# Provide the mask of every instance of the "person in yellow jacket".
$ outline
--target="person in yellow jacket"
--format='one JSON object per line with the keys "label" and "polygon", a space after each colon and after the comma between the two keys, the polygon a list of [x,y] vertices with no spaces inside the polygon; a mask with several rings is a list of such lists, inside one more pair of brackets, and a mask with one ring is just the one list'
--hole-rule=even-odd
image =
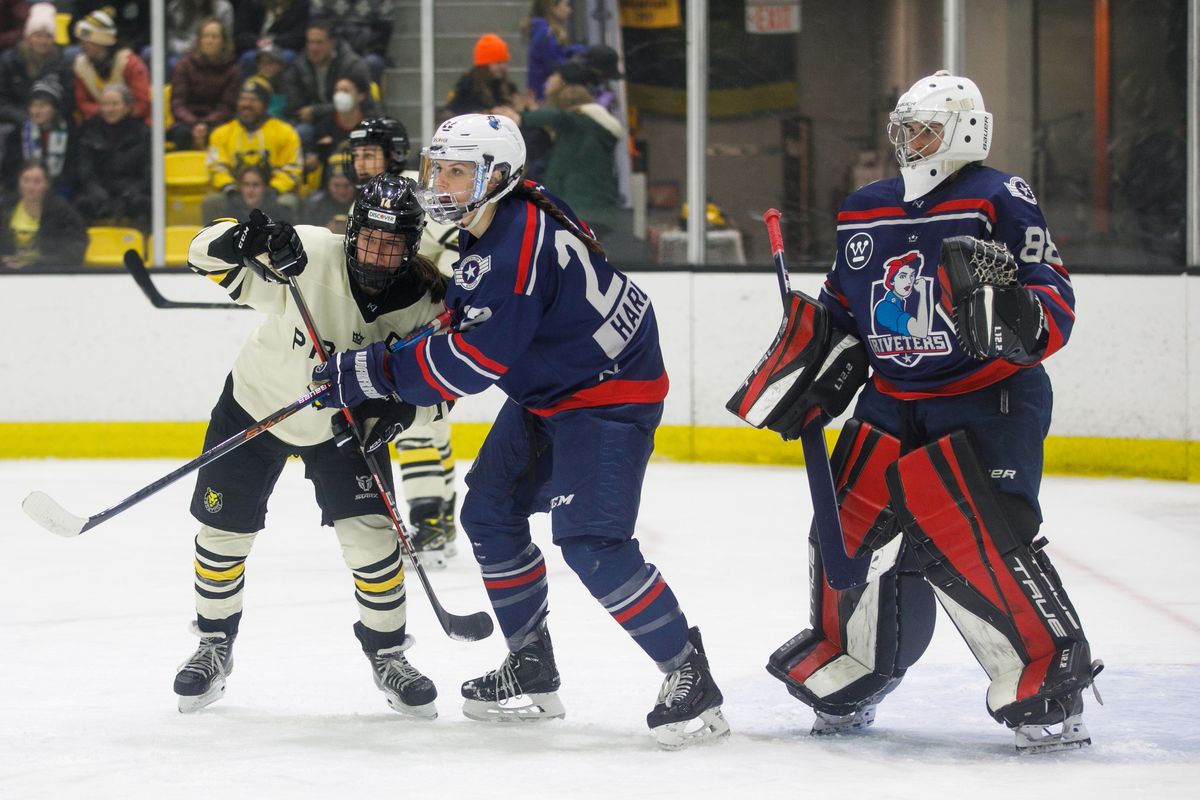
{"label": "person in yellow jacket", "polygon": [[213,193],[206,197],[202,209],[205,219],[216,218],[224,204],[224,193],[237,191],[236,174],[241,165],[251,163],[265,164],[270,170],[269,186],[283,207],[293,212],[298,209],[297,191],[302,179],[302,154],[299,136],[291,125],[268,115],[267,110],[271,97],[271,88],[264,79],[254,76],[243,82],[236,106],[235,118],[211,132],[209,143],[208,160]]}

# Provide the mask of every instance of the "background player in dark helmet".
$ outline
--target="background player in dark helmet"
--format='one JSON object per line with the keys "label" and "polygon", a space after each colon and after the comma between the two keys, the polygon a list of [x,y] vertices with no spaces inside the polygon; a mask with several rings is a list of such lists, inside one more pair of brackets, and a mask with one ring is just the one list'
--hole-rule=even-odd
{"label": "background player in dark helmet", "polygon": [[[202,230],[191,243],[188,260],[193,269],[220,284],[235,301],[264,313],[265,319],[241,351],[212,414],[205,440],[206,449],[291,401],[306,388],[317,353],[285,282],[294,277],[327,341],[318,345],[330,350],[363,341],[384,341],[405,335],[440,314],[446,284],[431,262],[415,253],[424,220],[408,180],[384,174],[361,189],[345,237],[316,226],[294,226],[255,214],[248,223],[220,220]],[[181,712],[197,710],[222,697],[242,612],[245,562],[258,532],[264,527],[269,497],[288,457],[297,454],[305,461],[305,474],[313,483],[323,525],[332,525],[353,578],[359,618],[353,629],[371,664],[376,683],[396,711],[422,717],[436,716],[434,684],[407,661],[405,653],[414,640],[406,631],[406,592],[399,543],[360,451],[330,429],[335,410],[313,408],[297,414],[199,471],[190,511],[202,524],[195,543],[195,596],[200,647],[179,669],[174,684]],[[363,411],[371,428],[367,446],[380,447],[404,425],[426,422],[441,410],[388,402]]]}
{"label": "background player in dark helmet", "polygon": [[661,746],[674,749],[729,733],[720,709],[722,697],[711,675],[698,629],[691,628],[661,573],[646,562],[633,535],[643,479],[667,389],[655,317],[647,295],[606,260],[603,249],[571,211],[534,184],[522,181],[526,150],[518,127],[508,118],[471,113],[442,123],[422,156],[421,202],[432,219],[460,226],[459,259],[446,304],[456,315],[456,330],[412,348],[411,358],[390,359],[376,348],[336,354],[330,366],[314,373],[314,380],[336,380],[339,398],[353,406],[369,396],[394,393],[417,404],[447,400],[497,385],[509,395],[469,472],[461,519],[510,652],[499,668],[463,684],[464,714],[478,720],[554,718],[565,714],[557,693],[560,683],[546,621],[548,603],[546,570],[541,551],[530,539],[529,516],[550,511],[554,543],[591,593],[666,675],[648,723]]}
{"label": "background player in dark helmet", "polygon": [[[456,498],[456,474],[448,420],[441,419],[426,426],[418,426],[405,430],[395,441],[400,463],[401,480],[413,530],[413,547],[422,554],[424,565],[433,568],[445,567],[445,559],[457,553]],[[360,186],[382,172],[416,178],[416,172],[404,172],[411,145],[406,129],[400,121],[389,117],[378,117],[359,122],[348,138],[351,159],[346,172],[355,184]],[[453,273],[453,265],[457,258],[457,227],[427,220],[420,244],[420,252],[432,260],[448,279]]]}
{"label": "background player in dark helmet", "polygon": [[[795,697],[816,710],[815,734],[861,730],[872,723],[877,705],[930,644],[938,599],[991,679],[986,708],[996,720],[1016,730],[1016,745],[1022,753],[1082,746],[1091,741],[1082,720],[1082,695],[1098,671],[1075,610],[1044,550],[1038,494],[1042,469],[1042,443],[1050,424],[1052,396],[1042,361],[1066,344],[1074,321],[1074,292],[1033,192],[1023,179],[986,167],[993,122],[973,81],[940,71],[919,81],[899,99],[889,125],[902,176],[865,185],[846,199],[838,216],[838,252],[814,311],[826,317],[841,344],[861,340],[873,371],[831,457],[848,552],[889,552],[882,575],[853,590],[835,591],[826,584],[819,558],[811,574],[811,626],[778,649],[767,667]],[[922,285],[936,293],[918,333],[911,330],[919,312],[901,305],[886,318],[877,312],[900,269],[906,269],[905,286]],[[824,403],[811,389],[787,400],[793,411],[818,406],[830,417],[846,406],[857,386],[836,403]]]}

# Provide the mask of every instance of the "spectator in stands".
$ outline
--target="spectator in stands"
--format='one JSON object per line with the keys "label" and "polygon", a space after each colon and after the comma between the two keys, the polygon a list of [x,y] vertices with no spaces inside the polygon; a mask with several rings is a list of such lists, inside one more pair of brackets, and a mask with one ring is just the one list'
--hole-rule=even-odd
{"label": "spectator in stands", "polygon": [[82,120],[90,120],[97,115],[102,91],[106,86],[119,83],[127,87],[132,97],[132,115],[148,124],[150,119],[149,75],[145,63],[129,47],[117,47],[117,28],[107,10],[102,9],[92,12],[75,24],[74,33],[80,41],[81,52],[74,61],[75,87],[75,103]]}
{"label": "spectator in stands", "polygon": [[227,34],[231,55],[233,50],[232,35],[234,28],[234,18],[233,7],[229,0],[168,0],[165,11],[166,63],[167,74],[172,74],[179,61],[197,47],[203,26],[209,19],[214,18],[222,23]]}
{"label": "spectator in stands", "polygon": [[243,55],[243,73],[252,69],[254,54],[265,47],[274,46],[289,63],[305,43],[305,32],[309,21],[310,7],[309,0],[240,0],[236,5],[234,29],[236,50]]}
{"label": "spectator in stands", "polygon": [[508,46],[500,37],[492,33],[486,33],[477,40],[473,50],[473,67],[459,78],[447,99],[446,108],[447,116],[481,112],[486,113],[497,106],[507,106],[518,112],[524,108],[525,101],[516,86],[508,76],[507,68],[510,58]]}
{"label": "spectator in stands", "polygon": [[343,78],[350,78],[356,85],[369,86],[370,76],[367,64],[344,43],[335,38],[331,21],[310,21],[306,31],[305,50],[294,59],[286,71],[284,83],[287,105],[284,117],[294,122],[306,150],[311,148],[314,141],[314,128],[316,120],[333,112],[333,97],[336,83]]}
{"label": "spectator in stands", "polygon": [[[35,3],[29,10],[24,29],[24,38],[0,55],[0,124],[19,125],[25,118],[33,84],[50,76],[55,76],[60,86],[73,89],[74,79],[70,64],[54,41],[56,9],[50,2]],[[73,108],[73,103],[69,97],[64,97],[63,113],[69,115]]]}
{"label": "spectator in stands", "polygon": [[18,197],[0,208],[0,263],[11,270],[33,267],[76,267],[82,263],[88,240],[85,222],[76,210],[66,201],[51,191],[51,184],[44,165],[37,161],[28,161],[19,169]]}
{"label": "spectator in stands", "polygon": [[150,44],[150,0],[72,0],[71,5],[72,16],[69,28],[73,33],[80,20],[101,9],[116,25],[115,33],[117,42],[121,47],[127,47],[139,55]]}
{"label": "spectator in stands", "polygon": [[132,115],[132,99],[128,86],[114,82],[103,89],[100,96],[99,113],[81,126],[79,136],[78,192],[76,198],[76,206],[89,224],[127,225],[146,230],[149,222],[151,182],[151,132],[142,120]]}
{"label": "spectator in stands", "polygon": [[286,107],[286,97],[284,93],[284,78],[287,62],[281,52],[273,46],[269,45],[257,51],[254,61],[254,76],[264,79],[271,87],[271,99],[268,105],[268,113],[271,117],[282,118]]}
{"label": "spectator in stands", "polygon": [[593,71],[593,81],[588,87],[596,102],[615,115],[618,115],[618,105],[612,83],[625,77],[620,70],[620,57],[616,50],[606,45],[591,45],[578,57],[581,64]]}
{"label": "spectator in stands", "polygon": [[65,92],[54,75],[33,85],[26,118],[12,130],[5,145],[1,171],[5,190],[15,190],[19,172],[26,161],[37,161],[43,165],[55,193],[68,199],[73,195],[76,164],[77,135],[69,120],[61,111]]}
{"label": "spectator in stands", "polygon": [[349,176],[350,154],[343,148],[331,156],[324,166],[323,188],[306,199],[303,208],[302,219],[304,223],[324,227],[340,235],[345,233],[348,211],[354,201],[356,189]]}
{"label": "spectator in stands", "polygon": [[594,79],[591,71],[579,64],[568,62],[559,66],[546,81],[546,102],[543,107],[527,111],[519,116],[504,112],[525,128],[545,127],[553,130],[555,137],[541,180],[549,190],[566,202],[600,238],[615,229],[617,217],[618,190],[613,158],[614,150],[622,135],[621,123],[594,100],[586,87]]}
{"label": "spectator in stands", "polygon": [[328,113],[318,116],[314,124],[314,148],[311,152],[306,149],[306,158],[313,157],[312,163],[305,166],[316,168],[327,160],[341,144],[347,140],[351,131],[366,118],[378,116],[381,112],[369,93],[369,86],[349,77],[342,77],[334,85],[333,107]]}
{"label": "spectator in stands", "polygon": [[248,221],[250,212],[254,209],[260,209],[274,220],[291,220],[296,216],[293,209],[288,209],[279,203],[270,189],[271,171],[265,164],[254,163],[241,165],[237,170],[236,190],[223,195],[226,204],[214,217],[230,217],[242,222]]}
{"label": "spectator in stands", "polygon": [[541,102],[545,96],[545,82],[554,70],[583,48],[571,45],[567,27],[572,11],[570,0],[534,0],[530,13],[522,23],[522,33],[528,39],[527,82],[528,90],[534,100]]}
{"label": "spectator in stands", "polygon": [[180,61],[172,75],[171,110],[175,122],[166,134],[178,149],[205,149],[212,130],[233,118],[240,85],[240,73],[233,51],[231,33],[219,19],[210,16],[201,26],[197,46]]}
{"label": "spectator in stands", "polygon": [[0,3],[0,49],[7,49],[13,46],[23,38],[25,25],[30,11],[28,3],[23,0],[12,0],[14,1]]}
{"label": "spectator in stands", "polygon": [[352,4],[342,0],[311,0],[310,15],[312,19],[328,18],[333,20],[335,36],[363,58],[368,64],[372,80],[381,83],[384,68],[389,64],[388,50],[394,27],[395,4],[393,0],[356,0]]}
{"label": "spectator in stands", "polygon": [[259,77],[252,77],[243,82],[239,95],[234,119],[213,131],[210,136],[208,162],[212,177],[213,194],[206,197],[202,205],[204,219],[215,219],[224,203],[223,193],[236,191],[236,177],[238,168],[245,164],[258,163],[270,169],[269,186],[280,203],[291,210],[299,209],[296,193],[301,181],[301,150],[299,137],[295,129],[284,121],[269,117],[266,111],[271,92],[269,84]]}

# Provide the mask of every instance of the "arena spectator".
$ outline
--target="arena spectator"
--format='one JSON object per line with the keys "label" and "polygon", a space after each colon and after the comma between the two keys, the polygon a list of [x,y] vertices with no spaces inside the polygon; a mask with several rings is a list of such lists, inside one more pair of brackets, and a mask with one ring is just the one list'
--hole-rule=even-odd
{"label": "arena spectator", "polygon": [[341,0],[311,0],[310,15],[313,20],[327,18],[333,21],[335,36],[346,44],[366,61],[373,81],[381,82],[383,70],[390,62],[388,50],[394,27],[395,0],[356,0],[352,4]]}
{"label": "arena spectator", "polygon": [[284,83],[287,102],[284,117],[294,123],[306,149],[310,149],[314,141],[314,126],[317,119],[334,111],[333,98],[336,83],[343,78],[350,78],[357,85],[370,86],[370,76],[367,64],[344,43],[335,38],[331,21],[314,21],[307,26],[304,52],[295,58],[286,71]]}
{"label": "arena spectator", "polygon": [[139,54],[148,46],[150,38],[150,0],[71,0],[72,17],[69,29],[74,32],[79,22],[97,11],[103,11],[115,24],[115,33],[117,44],[131,49],[134,53]]}
{"label": "arena spectator", "polygon": [[324,166],[323,188],[306,199],[303,206],[302,219],[304,223],[324,227],[340,235],[345,233],[349,209],[353,203],[356,193],[356,188],[349,175],[350,154],[343,149],[332,155]]}
{"label": "arena spectator", "polygon": [[100,95],[106,86],[119,83],[127,87],[132,97],[132,115],[146,123],[150,121],[149,75],[145,63],[129,47],[117,47],[117,28],[107,10],[101,9],[88,14],[75,25],[74,33],[80,41],[81,52],[74,61],[75,87],[75,105],[82,120],[90,120],[98,114]]}
{"label": "arena spectator", "polygon": [[240,85],[240,73],[233,51],[231,33],[219,19],[210,16],[201,26],[197,46],[181,60],[172,75],[171,110],[174,122],[167,135],[178,149],[205,149],[212,130],[233,118]]}
{"label": "arena spectator", "polygon": [[314,124],[314,147],[311,152],[306,149],[306,158],[313,157],[312,164],[305,164],[310,168],[317,168],[328,159],[341,144],[347,140],[351,131],[366,118],[377,116],[381,113],[378,106],[369,95],[369,86],[349,77],[342,77],[334,85],[333,108],[327,113],[317,117]]}
{"label": "arena spectator", "polygon": [[2,167],[3,183],[7,190],[15,189],[19,172],[26,161],[41,162],[56,194],[68,199],[73,194],[76,164],[77,135],[69,119],[62,112],[65,91],[55,77],[51,76],[33,85],[26,118],[12,130],[5,145]]}
{"label": "arena spectator", "polygon": [[284,93],[284,78],[287,62],[282,53],[273,46],[269,45],[257,51],[254,60],[254,76],[264,79],[271,87],[271,98],[267,108],[269,116],[282,119],[286,106],[286,97]]}
{"label": "arena spectator", "polygon": [[[32,87],[38,81],[54,75],[61,87],[73,88],[74,79],[70,64],[54,41],[56,8],[50,3],[35,3],[29,10],[24,29],[24,38],[0,55],[0,123],[20,124],[25,118]],[[74,106],[69,96],[64,98],[63,112],[69,114]]]}
{"label": "arena spectator", "polygon": [[507,68],[510,58],[508,46],[497,34],[486,33],[477,40],[473,50],[473,67],[461,76],[448,96],[445,109],[448,116],[480,112],[486,113],[499,106],[507,106],[519,111],[523,109],[525,102],[515,84],[508,76]]}
{"label": "arena spectator", "polygon": [[77,208],[90,225],[100,224],[129,225],[144,230],[148,228],[150,206],[151,132],[142,120],[132,115],[132,101],[128,87],[120,83],[112,83],[101,91],[98,114],[84,123],[80,128]]}
{"label": "arena spectator", "polygon": [[168,0],[165,11],[166,69],[169,74],[173,72],[179,61],[197,46],[203,24],[210,18],[215,18],[221,22],[228,33],[231,55],[233,50],[232,33],[234,29],[234,18],[233,7],[229,0]]}
{"label": "arena spectator", "polygon": [[528,91],[535,101],[541,102],[545,96],[545,82],[553,71],[573,55],[581,51],[583,47],[571,45],[567,27],[572,11],[570,0],[534,0],[530,13],[522,23],[522,32],[528,40],[527,75]]}
{"label": "arena spectator", "polygon": [[68,202],[51,191],[51,184],[44,165],[37,161],[29,161],[19,169],[18,197],[0,207],[0,263],[10,269],[61,267],[77,267],[82,263],[88,240],[85,221]]}
{"label": "arena spectator", "polygon": [[281,204],[291,209],[298,209],[298,199],[295,195],[301,180],[301,150],[299,137],[294,128],[284,121],[269,117],[266,111],[271,92],[269,84],[261,78],[253,77],[243,82],[239,95],[234,119],[214,130],[210,135],[208,162],[212,175],[213,194],[205,198],[201,209],[206,220],[216,218],[224,202],[223,193],[236,191],[236,174],[241,165],[253,163],[262,164],[270,169],[269,184]]}
{"label": "arena spectator", "polygon": [[223,195],[225,205],[214,217],[230,217],[242,222],[248,221],[250,212],[255,209],[260,209],[274,220],[290,220],[295,216],[294,211],[286,208],[280,204],[270,189],[271,171],[266,165],[257,163],[240,165],[237,172],[236,190]]}
{"label": "arena spectator", "polygon": [[23,0],[12,0],[14,1],[0,3],[0,49],[7,49],[13,46],[23,38],[25,25],[30,11],[29,4]]}
{"label": "arena spectator", "polygon": [[239,0],[235,8],[235,20],[234,24],[235,46],[239,54],[246,54],[248,60],[242,63],[246,70],[250,68],[254,53],[268,46],[273,46],[283,54],[285,60],[290,61],[304,44],[310,9],[309,0]]}

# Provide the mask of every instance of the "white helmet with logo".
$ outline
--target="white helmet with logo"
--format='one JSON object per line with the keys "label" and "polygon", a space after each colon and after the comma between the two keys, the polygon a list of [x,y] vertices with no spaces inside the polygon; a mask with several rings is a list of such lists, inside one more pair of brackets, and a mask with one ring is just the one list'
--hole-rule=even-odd
{"label": "white helmet with logo", "polygon": [[[418,199],[427,214],[438,223],[456,223],[485,204],[497,202],[516,187],[523,176],[526,156],[525,144],[517,124],[505,116],[484,114],[468,114],[452,118],[441,124],[433,136],[429,145],[422,149]],[[470,188],[450,193],[437,181],[442,168],[441,162],[470,162],[474,164],[474,175]],[[499,173],[499,183],[493,187],[488,186],[494,173]]]}
{"label": "white helmet with logo", "polygon": [[[904,198],[906,202],[922,197],[967,163],[983,160],[989,154],[992,131],[992,115],[986,112],[982,95],[974,82],[969,79],[940,70],[932,75],[921,79],[900,97],[889,117],[888,136],[895,149],[905,189]],[[937,147],[926,145],[919,153],[912,148],[913,140],[927,132],[934,135]]]}

